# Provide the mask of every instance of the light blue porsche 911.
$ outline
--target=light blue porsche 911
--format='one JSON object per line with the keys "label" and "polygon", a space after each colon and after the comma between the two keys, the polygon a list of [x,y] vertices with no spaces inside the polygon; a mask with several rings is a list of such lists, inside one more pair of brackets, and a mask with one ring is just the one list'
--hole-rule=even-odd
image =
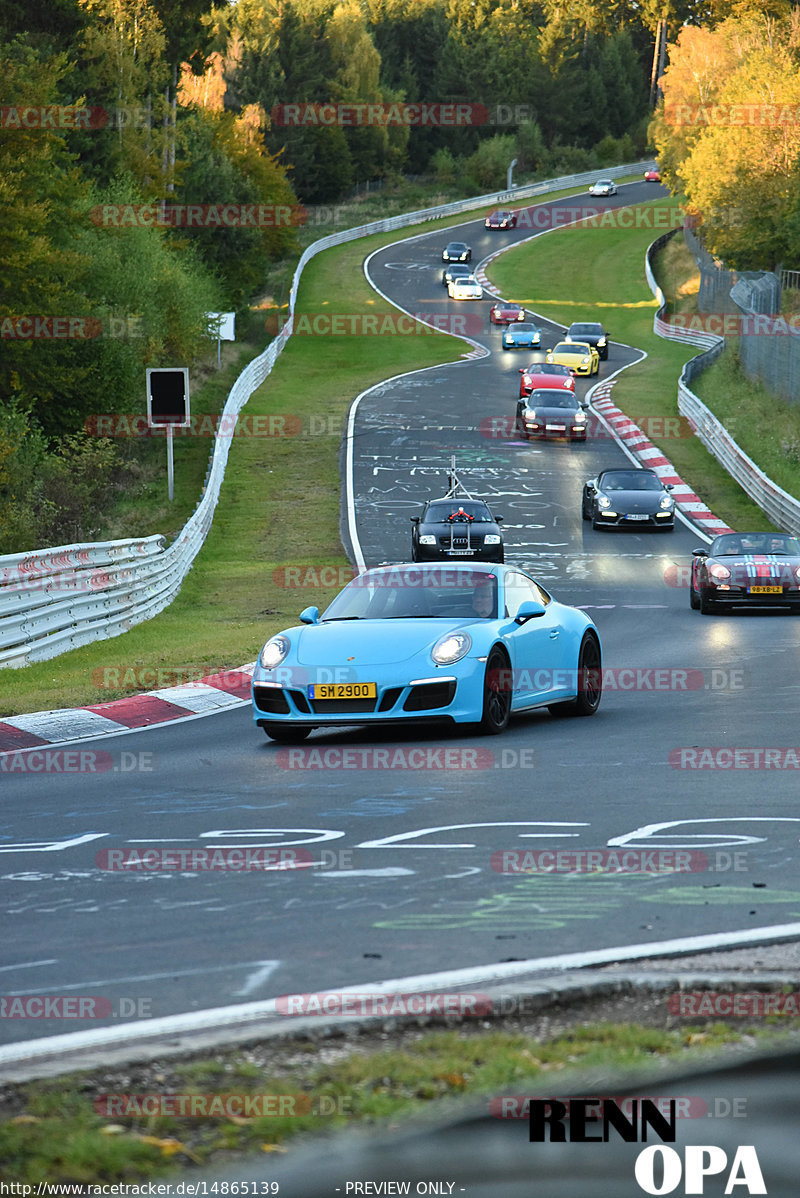
{"label": "light blue porsche 911", "polygon": [[488,735],[503,732],[512,714],[546,705],[553,714],[593,715],[597,710],[602,694],[601,643],[595,624],[580,610],[557,602],[543,587],[518,567],[487,563],[456,564],[451,562],[378,567],[364,571],[347,585],[321,615],[315,606],[302,611],[299,624],[270,638],[261,651],[253,673],[252,696],[255,723],[273,740],[289,743],[302,741],[312,729],[347,725],[424,723],[467,724]]}

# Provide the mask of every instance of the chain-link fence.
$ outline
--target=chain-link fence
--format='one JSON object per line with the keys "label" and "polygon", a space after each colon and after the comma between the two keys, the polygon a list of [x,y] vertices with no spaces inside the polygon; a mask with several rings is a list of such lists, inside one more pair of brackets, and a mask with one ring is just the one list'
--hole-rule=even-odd
{"label": "chain-link fence", "polygon": [[[781,317],[783,277],[797,272],[739,272],[727,269],[705,249],[692,231],[687,228],[684,232],[686,243],[696,260],[700,274],[698,309],[701,315],[713,320],[719,332],[738,338],[738,348],[744,372],[749,379],[763,383],[768,389],[790,403],[800,403],[800,318]],[[688,382],[710,363],[713,357],[705,355],[695,360],[685,374]]]}

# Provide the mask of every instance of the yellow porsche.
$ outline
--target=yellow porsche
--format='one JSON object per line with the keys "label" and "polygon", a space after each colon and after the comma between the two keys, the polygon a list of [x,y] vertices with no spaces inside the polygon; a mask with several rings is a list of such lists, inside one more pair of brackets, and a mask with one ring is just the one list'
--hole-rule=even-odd
{"label": "yellow porsche", "polygon": [[560,341],[547,355],[547,362],[567,366],[573,375],[584,376],[598,375],[600,358],[597,349],[587,343],[582,342]]}

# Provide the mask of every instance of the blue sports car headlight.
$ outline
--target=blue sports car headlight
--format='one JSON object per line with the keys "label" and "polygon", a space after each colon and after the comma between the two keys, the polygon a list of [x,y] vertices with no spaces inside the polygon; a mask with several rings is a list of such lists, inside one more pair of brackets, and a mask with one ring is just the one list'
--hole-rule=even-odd
{"label": "blue sports car headlight", "polygon": [[450,665],[460,660],[470,651],[472,644],[471,637],[465,632],[451,632],[440,638],[433,647],[431,651],[432,660],[439,665]]}
{"label": "blue sports car headlight", "polygon": [[286,636],[278,635],[272,638],[264,645],[259,658],[260,663],[264,669],[271,669],[281,664],[289,652],[290,642]]}

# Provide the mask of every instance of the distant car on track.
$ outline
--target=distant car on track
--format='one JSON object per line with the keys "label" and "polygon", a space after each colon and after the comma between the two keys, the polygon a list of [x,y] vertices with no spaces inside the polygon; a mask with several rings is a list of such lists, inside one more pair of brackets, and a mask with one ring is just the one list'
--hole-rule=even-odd
{"label": "distant car on track", "polygon": [[800,613],[800,539],[788,534],[761,532],[744,532],[719,535],[709,546],[694,549],[690,585],[690,606],[704,614],[723,610],[735,604],[766,606],[790,605],[793,612]]}
{"label": "distant car on track", "polygon": [[582,498],[582,519],[591,520],[593,528],[610,527],[665,528],[671,531],[674,527],[675,504],[671,493],[673,484],[664,484],[654,470],[632,467],[607,469],[585,483]]}
{"label": "distant car on track", "polygon": [[610,196],[618,194],[617,188],[613,181],[608,179],[600,179],[588,188],[589,194],[597,197],[604,196]]}
{"label": "distant car on track", "polygon": [[521,399],[537,388],[556,388],[575,392],[575,380],[569,368],[558,364],[531,362],[528,367],[520,368],[520,385],[519,394]]}
{"label": "distant car on track", "polygon": [[517,407],[517,429],[525,436],[532,439],[554,438],[586,441],[588,418],[584,406],[571,391],[548,389],[535,389],[525,398],[519,400]]}
{"label": "distant car on track", "polygon": [[599,370],[599,353],[594,347],[585,342],[571,342],[567,340],[557,343],[547,356],[547,362],[568,366],[574,375],[589,376],[597,374]]}
{"label": "distant car on track", "polygon": [[470,275],[469,276],[457,277],[448,285],[448,293],[451,299],[458,300],[479,300],[483,298],[483,289],[474,276]]}
{"label": "distant car on track", "polygon": [[645,171],[643,177],[645,181],[656,182],[661,182],[660,171],[656,168],[652,168]]}
{"label": "distant car on track", "polygon": [[490,321],[494,324],[508,324],[514,322],[521,322],[525,321],[526,315],[524,307],[516,303],[499,300],[490,308]]}
{"label": "distant car on track", "polygon": [[516,228],[518,218],[516,212],[509,210],[496,210],[485,217],[485,228],[494,230],[510,228]]}
{"label": "distant car on track", "polygon": [[472,255],[471,247],[464,243],[460,242],[449,242],[442,252],[442,260],[445,262],[460,262],[467,263],[471,261]]}
{"label": "distant car on track", "polygon": [[541,331],[538,326],[530,322],[523,322],[508,325],[503,331],[502,338],[502,345],[504,350],[508,349],[525,348],[531,349],[541,345]]}
{"label": "distant car on track", "polygon": [[299,624],[268,638],[254,667],[251,696],[254,720],[270,738],[285,743],[300,743],[315,728],[376,724],[473,725],[484,734],[502,733],[512,714],[546,706],[555,715],[591,716],[597,711],[602,695],[601,641],[594,623],[583,611],[558,602],[525,571],[508,565],[435,563],[371,568],[354,578],[322,613],[312,606],[301,612]]}
{"label": "distant car on track", "polygon": [[609,336],[602,323],[594,322],[573,322],[567,330],[565,339],[569,341],[584,342],[596,348],[601,360],[606,360],[608,356],[608,342]]}

